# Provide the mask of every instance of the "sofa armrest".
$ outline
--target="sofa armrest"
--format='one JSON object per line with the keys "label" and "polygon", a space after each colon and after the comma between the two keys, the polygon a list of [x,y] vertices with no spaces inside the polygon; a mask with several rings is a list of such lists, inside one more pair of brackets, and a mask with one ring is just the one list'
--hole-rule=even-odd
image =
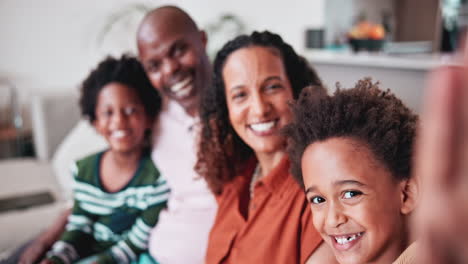
{"label": "sofa armrest", "polygon": [[[4,231],[0,237],[0,253],[4,251],[9,251],[19,246],[23,243],[35,237],[42,230],[46,228],[65,207],[65,202],[63,198],[63,193],[53,173],[50,162],[40,162],[33,158],[25,158],[23,159],[10,159],[0,161],[0,168],[2,183],[0,186],[0,199],[6,199],[14,197],[28,196],[32,194],[42,193],[46,192],[51,194],[55,201],[51,203],[44,203],[40,205],[17,208],[0,212],[0,225]],[[5,232],[12,235],[3,235]]]}

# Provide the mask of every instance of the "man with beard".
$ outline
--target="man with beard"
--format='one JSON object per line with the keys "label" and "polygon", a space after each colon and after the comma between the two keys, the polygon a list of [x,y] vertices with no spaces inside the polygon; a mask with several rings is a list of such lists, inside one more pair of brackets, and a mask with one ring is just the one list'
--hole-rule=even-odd
{"label": "man with beard", "polygon": [[[189,15],[179,8],[172,6],[165,6],[153,10],[146,15],[138,28],[137,37],[139,57],[152,84],[163,96],[163,109],[153,131],[154,141],[152,157],[162,175],[167,181],[171,191],[167,209],[160,214],[158,222],[152,232],[148,242],[151,255],[160,263],[204,263],[208,235],[214,220],[217,207],[215,199],[204,181],[193,169],[196,159],[196,145],[195,138],[198,131],[196,126],[198,110],[199,91],[208,85],[211,72],[211,67],[205,49],[207,40],[205,32],[201,31]],[[23,251],[19,263],[33,263],[41,257],[58,238],[65,226],[67,212],[54,225],[42,234]]]}

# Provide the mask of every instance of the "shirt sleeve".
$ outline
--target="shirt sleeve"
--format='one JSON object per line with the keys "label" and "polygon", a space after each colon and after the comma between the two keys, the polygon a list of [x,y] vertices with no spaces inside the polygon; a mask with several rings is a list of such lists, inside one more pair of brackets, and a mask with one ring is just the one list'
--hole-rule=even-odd
{"label": "shirt sleeve", "polygon": [[304,205],[303,212],[301,218],[301,227],[302,225],[301,234],[301,242],[300,259],[300,263],[305,263],[322,242],[322,239],[320,235],[314,227],[312,221],[312,216],[311,209],[307,205],[307,201],[304,201]]}
{"label": "shirt sleeve", "polygon": [[141,214],[137,219],[127,234],[126,238],[115,243],[109,250],[98,255],[97,263],[108,263],[109,256],[111,256],[115,263],[129,263],[137,259],[139,254],[147,251],[150,232],[153,227],[157,222],[160,211],[166,207],[167,200],[169,196],[169,188],[165,180],[159,177],[155,185],[151,194],[146,198],[149,203],[148,207]]}
{"label": "shirt sleeve", "polygon": [[[80,201],[74,197],[72,212],[68,218],[64,233],[61,236],[60,240],[54,243],[51,250],[47,254],[47,258],[56,263],[66,263],[64,264],[72,263],[81,258],[91,253],[89,247],[85,247],[82,245],[88,245],[94,242],[93,232],[92,228],[93,224],[93,216],[89,213],[80,207]],[[73,163],[71,167],[71,171],[76,182],[78,175],[78,168],[76,163]]]}
{"label": "shirt sleeve", "polygon": [[90,243],[94,243],[93,231],[92,230],[93,223],[92,216],[82,209],[79,204],[79,201],[75,200],[72,212],[68,219],[65,232],[61,236],[60,240],[55,243],[52,248],[47,254],[47,257],[55,263],[72,263],[86,255],[90,255],[90,249],[84,245],[90,245]]}

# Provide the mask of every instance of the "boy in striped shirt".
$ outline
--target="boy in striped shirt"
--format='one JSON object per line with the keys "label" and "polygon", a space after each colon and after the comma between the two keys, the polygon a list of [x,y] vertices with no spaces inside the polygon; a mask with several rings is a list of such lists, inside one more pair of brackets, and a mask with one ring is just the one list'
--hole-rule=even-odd
{"label": "boy in striped shirt", "polygon": [[138,259],[139,255],[147,250],[148,239],[151,228],[156,224],[159,213],[165,206],[169,193],[169,189],[164,179],[160,177],[159,172],[151,160],[149,148],[150,129],[161,107],[161,98],[149,81],[142,67],[136,58],[124,55],[119,59],[108,57],[94,69],[82,84],[80,103],[82,115],[88,118],[99,134],[105,138],[109,145],[109,149],[89,156],[75,163],[72,170],[75,178],[74,195],[74,206],[61,239],[55,243],[42,263],[129,263]]}

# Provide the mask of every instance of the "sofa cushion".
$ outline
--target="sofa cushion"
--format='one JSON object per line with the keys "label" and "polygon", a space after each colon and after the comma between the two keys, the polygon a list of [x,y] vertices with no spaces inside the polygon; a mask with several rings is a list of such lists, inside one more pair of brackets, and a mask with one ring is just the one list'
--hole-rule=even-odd
{"label": "sofa cushion", "polygon": [[0,167],[2,182],[0,185],[0,199],[15,197],[42,192],[50,192],[55,199],[55,202],[43,205],[5,211],[0,212],[0,227],[6,232],[0,232],[5,235],[0,236],[0,252],[13,249],[25,242],[33,238],[42,230],[48,226],[62,209],[64,205],[61,199],[61,190],[53,174],[51,166],[48,162],[40,162],[35,159],[9,159],[0,161]]}
{"label": "sofa cushion", "polygon": [[67,198],[71,198],[73,179],[70,168],[73,162],[93,153],[107,148],[107,143],[86,120],[80,120],[68,134],[58,147],[52,159],[53,170],[62,189],[62,194]]}

